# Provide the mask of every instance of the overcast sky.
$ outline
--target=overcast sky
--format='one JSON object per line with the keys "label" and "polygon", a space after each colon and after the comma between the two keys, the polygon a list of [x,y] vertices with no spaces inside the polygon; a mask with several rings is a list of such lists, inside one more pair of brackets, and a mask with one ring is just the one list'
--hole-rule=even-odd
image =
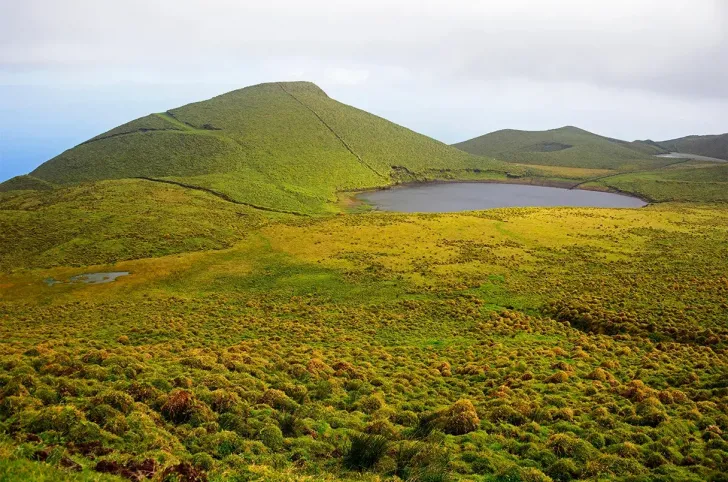
{"label": "overcast sky", "polygon": [[0,180],[29,171],[44,161],[86,139],[126,121],[256,83],[286,80],[313,80],[336,99],[377,114],[450,144],[501,128],[546,129],[572,124],[601,134],[630,140],[649,138],[660,140],[692,134],[728,133],[728,0],[512,0],[490,1],[369,0],[362,2],[310,0],[128,0],[115,2],[99,0],[0,0]]}

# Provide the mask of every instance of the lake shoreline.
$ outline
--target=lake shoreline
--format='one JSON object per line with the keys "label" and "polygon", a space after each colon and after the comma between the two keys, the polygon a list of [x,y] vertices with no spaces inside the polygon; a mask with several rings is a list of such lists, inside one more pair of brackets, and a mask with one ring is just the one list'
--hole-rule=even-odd
{"label": "lake shoreline", "polygon": [[[572,188],[562,182],[557,186],[534,183],[499,182],[495,180],[470,180],[464,181],[439,180],[431,182],[416,182],[402,183],[382,189],[362,191],[353,195],[355,199],[371,206],[376,210],[392,212],[452,212],[471,211],[515,207],[583,207],[606,208],[639,208],[649,205],[651,202],[630,194],[610,192],[606,189],[592,189]],[[473,187],[479,184],[495,186],[491,189],[480,189]]]}
{"label": "lake shoreline", "polygon": [[405,188],[445,184],[461,183],[484,184],[506,184],[541,187],[549,187],[568,190],[575,190],[616,194],[641,200],[646,203],[645,207],[656,203],[656,201],[636,193],[621,190],[607,186],[584,186],[591,181],[574,180],[573,182],[543,178],[506,178],[502,179],[467,179],[463,180],[453,179],[436,179],[429,181],[413,181],[399,182],[395,184],[372,188],[354,191],[347,191],[341,192],[357,201],[367,203],[360,195],[382,191]]}

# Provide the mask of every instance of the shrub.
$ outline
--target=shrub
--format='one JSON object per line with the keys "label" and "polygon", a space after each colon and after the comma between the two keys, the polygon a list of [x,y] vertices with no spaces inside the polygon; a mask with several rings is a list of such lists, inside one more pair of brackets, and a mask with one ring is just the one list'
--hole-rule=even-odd
{"label": "shrub", "polygon": [[306,368],[308,372],[312,375],[322,377],[326,377],[330,374],[333,373],[333,369],[324,362],[317,358],[312,358],[308,363]]}
{"label": "shrub", "polygon": [[41,409],[30,421],[29,426],[30,431],[36,433],[40,433],[52,430],[60,434],[65,435],[69,434],[74,427],[85,421],[85,417],[80,411],[73,407],[69,406],[52,406]]}
{"label": "shrub", "polygon": [[199,470],[205,471],[209,471],[213,468],[214,464],[214,460],[212,456],[205,452],[199,452],[194,454],[192,458],[192,465]]}
{"label": "shrub", "polygon": [[364,430],[366,433],[373,434],[381,435],[385,437],[390,440],[397,438],[397,431],[393,424],[387,419],[381,420],[376,420],[367,425]]}
{"label": "shrub", "polygon": [[488,419],[493,422],[506,422],[518,426],[523,424],[526,420],[524,416],[509,405],[502,405],[492,408],[488,414]]}
{"label": "shrub", "polygon": [[302,404],[306,402],[308,398],[308,390],[305,385],[295,384],[286,384],[283,391],[287,394],[286,395],[298,403]]}
{"label": "shrub", "polygon": [[453,435],[462,435],[478,429],[480,421],[475,408],[470,400],[465,399],[461,399],[454,404],[448,409],[440,413],[438,426],[446,433]]}
{"label": "shrub", "polygon": [[362,398],[359,403],[360,409],[365,413],[370,414],[384,408],[385,404],[384,400],[382,399],[380,395],[371,395]]}
{"label": "shrub", "polygon": [[544,381],[547,383],[552,383],[557,384],[566,382],[569,378],[569,374],[567,372],[563,371],[558,371],[545,379]]}
{"label": "shrub", "polygon": [[[394,475],[404,480],[419,481],[430,481],[434,482],[449,480],[450,461],[448,452],[441,446],[432,443],[416,442],[401,442],[397,447],[394,457],[395,466]],[[482,459],[481,468],[483,472],[490,472],[490,467],[488,459]],[[478,466],[480,459],[471,461],[473,465]]]}
{"label": "shrub", "polygon": [[288,437],[297,437],[301,435],[304,431],[306,427],[302,420],[297,416],[293,414],[284,413],[279,422],[279,426],[283,434]]}
{"label": "shrub", "polygon": [[612,445],[606,448],[609,453],[615,454],[623,458],[637,458],[641,455],[641,451],[639,447],[635,444],[631,442],[624,442]]}
{"label": "shrub", "polygon": [[194,403],[193,399],[194,397],[192,393],[186,390],[175,390],[169,394],[169,395],[161,410],[163,415],[169,420],[176,423],[183,423],[189,421]]}
{"label": "shrub", "polygon": [[612,378],[610,374],[607,371],[600,367],[597,367],[585,377],[589,379],[603,382],[608,380]]}
{"label": "shrub", "polygon": [[563,433],[551,435],[547,441],[547,446],[552,450],[554,454],[560,457],[571,457],[580,460],[586,460],[594,450],[592,446],[586,442],[578,438],[572,434]]}
{"label": "shrub", "polygon": [[168,420],[174,423],[190,423],[198,425],[215,420],[214,414],[207,405],[201,401],[196,399],[192,393],[186,390],[178,389],[169,394],[161,408],[162,415]]}
{"label": "shrub", "polygon": [[593,432],[588,435],[586,440],[593,446],[598,449],[602,449],[605,445],[605,437],[600,433]]}
{"label": "shrub", "polygon": [[355,434],[350,437],[349,445],[344,456],[344,464],[348,469],[362,471],[373,468],[381,458],[385,455],[388,446],[388,442],[386,438],[379,435],[367,434]]}
{"label": "shrub", "polygon": [[278,426],[272,425],[267,425],[261,429],[259,433],[259,437],[263,444],[269,448],[274,451],[279,450],[283,447],[284,441],[283,435],[281,430]]}
{"label": "shrub", "polygon": [[102,426],[106,423],[106,421],[118,415],[120,412],[114,408],[107,404],[99,404],[91,407],[88,411],[87,415],[88,419]]}
{"label": "shrub", "polygon": [[213,410],[218,413],[224,413],[230,411],[241,402],[240,397],[235,393],[223,389],[219,389],[210,393],[209,398],[209,402],[212,409]]}
{"label": "shrub", "polygon": [[634,402],[639,402],[649,397],[653,396],[654,392],[655,391],[648,387],[640,380],[633,380],[627,384],[622,391],[622,395],[627,398]]}
{"label": "shrub", "polygon": [[235,431],[236,432],[242,434],[246,431],[247,425],[244,417],[236,413],[232,413],[228,412],[220,415],[218,422],[221,428],[225,430]]}
{"label": "shrub", "polygon": [[554,481],[569,481],[579,477],[580,471],[576,463],[571,459],[563,458],[558,460],[548,467],[547,473]]}
{"label": "shrub", "polygon": [[448,377],[452,376],[452,372],[450,362],[449,364],[446,360],[435,365],[435,367],[438,371],[443,377]]}
{"label": "shrub", "polygon": [[234,432],[223,430],[213,435],[214,452],[219,458],[223,458],[231,454],[238,453],[243,449],[244,441],[239,435]]}
{"label": "shrub", "polygon": [[417,426],[419,419],[418,415],[414,412],[410,410],[404,410],[395,413],[392,418],[394,423],[408,427]]}
{"label": "shrub", "polygon": [[148,383],[132,382],[126,390],[129,395],[136,401],[141,402],[146,402],[154,399],[159,396],[159,390],[152,385]]}
{"label": "shrub", "polygon": [[295,408],[295,404],[283,391],[275,389],[267,389],[258,400],[258,403],[268,405],[272,408],[284,410]]}
{"label": "shrub", "polygon": [[96,396],[93,401],[94,404],[106,404],[126,415],[130,413],[134,406],[134,399],[129,394],[115,390],[109,390]]}
{"label": "shrub", "polygon": [[38,399],[45,405],[52,405],[57,403],[61,400],[56,391],[46,387],[41,387],[35,391],[34,396]]}

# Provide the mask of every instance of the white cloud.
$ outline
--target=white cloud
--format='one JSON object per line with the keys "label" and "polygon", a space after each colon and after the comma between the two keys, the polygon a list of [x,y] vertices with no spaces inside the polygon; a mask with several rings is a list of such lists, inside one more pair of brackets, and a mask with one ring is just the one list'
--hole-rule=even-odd
{"label": "white cloud", "polygon": [[324,77],[327,84],[334,85],[360,85],[367,81],[370,75],[369,71],[364,69],[356,69],[340,68],[329,68],[325,70]]}
{"label": "white cloud", "polygon": [[[143,89],[146,98],[173,99],[164,95],[166,86],[178,86],[185,94],[173,98],[182,101],[201,99],[226,90],[266,81],[307,79],[318,83],[333,97],[449,142],[501,128],[548,128],[571,123],[612,136],[628,138],[666,138],[689,134],[728,131],[724,114],[728,109],[728,1],[724,0],[471,0],[369,0],[365,1],[299,0],[128,0],[121,2],[90,0],[27,0],[3,4],[0,20],[0,86],[82,86],[90,92],[115,92],[114,98],[126,99]],[[159,103],[138,104],[139,109],[156,110]],[[0,90],[0,111],[9,102]]]}

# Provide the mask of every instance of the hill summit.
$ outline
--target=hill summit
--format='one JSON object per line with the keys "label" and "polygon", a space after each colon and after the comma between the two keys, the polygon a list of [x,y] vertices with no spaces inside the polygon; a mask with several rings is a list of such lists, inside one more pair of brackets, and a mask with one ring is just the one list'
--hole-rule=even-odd
{"label": "hill summit", "polygon": [[511,162],[526,164],[586,168],[626,170],[643,169],[664,163],[653,156],[666,152],[662,147],[642,142],[628,142],[601,136],[573,126],[565,126],[560,128],[542,131],[500,130],[453,145],[462,150],[476,155],[489,156]]}
{"label": "hill summit", "polygon": [[459,172],[492,170],[504,173],[518,168],[496,161],[476,157],[376,116],[333,100],[315,84],[308,82],[277,82],[257,85],[237,90],[203,101],[136,119],[90,139],[41,165],[28,176],[13,180],[4,186],[47,187],[108,179],[141,178],[170,182],[213,191],[234,201],[268,209],[301,212],[325,211],[327,203],[336,199],[336,192],[385,186],[401,180],[458,176]]}

